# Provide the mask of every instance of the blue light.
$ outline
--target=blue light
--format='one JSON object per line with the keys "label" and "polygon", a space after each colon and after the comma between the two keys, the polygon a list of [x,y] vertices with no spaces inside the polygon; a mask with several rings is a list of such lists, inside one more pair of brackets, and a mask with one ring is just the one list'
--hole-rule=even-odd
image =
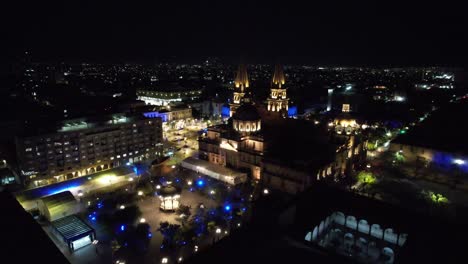
{"label": "blue light", "polygon": [[222,110],[221,113],[223,117],[229,117],[230,115],[230,107],[228,106],[222,106]]}
{"label": "blue light", "polygon": [[97,220],[96,219],[96,217],[94,216],[90,219],[93,221]]}
{"label": "blue light", "polygon": [[200,187],[203,187],[205,183],[204,181],[200,179],[200,180],[197,181],[197,185]]}
{"label": "blue light", "polygon": [[99,209],[103,207],[103,205],[100,201],[97,205]]}
{"label": "blue light", "polygon": [[120,228],[121,231],[125,231],[125,225],[121,225]]}
{"label": "blue light", "polygon": [[231,206],[229,205],[227,205],[224,207],[225,211],[230,211],[231,210]]}
{"label": "blue light", "polygon": [[133,171],[136,173],[134,174],[138,174],[138,169],[135,165],[133,168]]}
{"label": "blue light", "polygon": [[148,233],[148,238],[151,238],[152,237],[152,233]]}
{"label": "blue light", "polygon": [[298,116],[297,115],[297,106],[290,106],[288,109],[288,117]]}

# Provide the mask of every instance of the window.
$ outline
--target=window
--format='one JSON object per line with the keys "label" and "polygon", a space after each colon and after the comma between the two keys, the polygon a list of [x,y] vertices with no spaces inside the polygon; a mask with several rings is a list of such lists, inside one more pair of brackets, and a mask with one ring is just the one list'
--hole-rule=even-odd
{"label": "window", "polygon": [[26,148],[25,151],[27,152],[31,152],[32,150],[32,148]]}

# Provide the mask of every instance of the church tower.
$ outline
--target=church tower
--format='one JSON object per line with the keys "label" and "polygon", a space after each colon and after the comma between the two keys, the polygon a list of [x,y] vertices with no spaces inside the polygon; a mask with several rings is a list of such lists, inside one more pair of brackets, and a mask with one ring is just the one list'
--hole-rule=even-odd
{"label": "church tower", "polygon": [[268,105],[267,106],[267,110],[273,112],[279,112],[284,109],[287,113],[289,100],[287,97],[287,92],[284,86],[285,82],[285,78],[282,67],[278,64],[277,64],[273,75],[271,91],[270,96],[267,100]]}
{"label": "church tower", "polygon": [[246,94],[247,92],[248,94],[247,88],[249,88],[249,83],[247,71],[245,65],[241,64],[240,64],[238,68],[236,76],[234,82],[235,85],[234,90],[232,103],[230,105],[230,116],[232,116],[235,112],[237,108],[241,105]]}

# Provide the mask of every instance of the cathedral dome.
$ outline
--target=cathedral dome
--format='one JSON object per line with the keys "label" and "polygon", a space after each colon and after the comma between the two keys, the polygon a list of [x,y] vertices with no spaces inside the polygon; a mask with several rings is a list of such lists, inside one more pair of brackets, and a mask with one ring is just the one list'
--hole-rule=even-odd
{"label": "cathedral dome", "polygon": [[233,128],[237,131],[243,133],[247,133],[260,131],[261,125],[261,118],[256,108],[252,104],[248,103],[244,103],[237,109],[232,118],[233,120]]}

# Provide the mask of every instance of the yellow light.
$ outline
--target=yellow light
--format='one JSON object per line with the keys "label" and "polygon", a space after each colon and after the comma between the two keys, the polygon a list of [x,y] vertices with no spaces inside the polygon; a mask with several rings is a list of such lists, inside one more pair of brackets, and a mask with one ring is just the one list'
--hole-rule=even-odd
{"label": "yellow light", "polygon": [[108,174],[110,175],[104,175],[100,177],[99,176],[96,180],[99,184],[104,185],[110,184],[114,181],[115,182],[117,178],[117,176],[112,174]]}

